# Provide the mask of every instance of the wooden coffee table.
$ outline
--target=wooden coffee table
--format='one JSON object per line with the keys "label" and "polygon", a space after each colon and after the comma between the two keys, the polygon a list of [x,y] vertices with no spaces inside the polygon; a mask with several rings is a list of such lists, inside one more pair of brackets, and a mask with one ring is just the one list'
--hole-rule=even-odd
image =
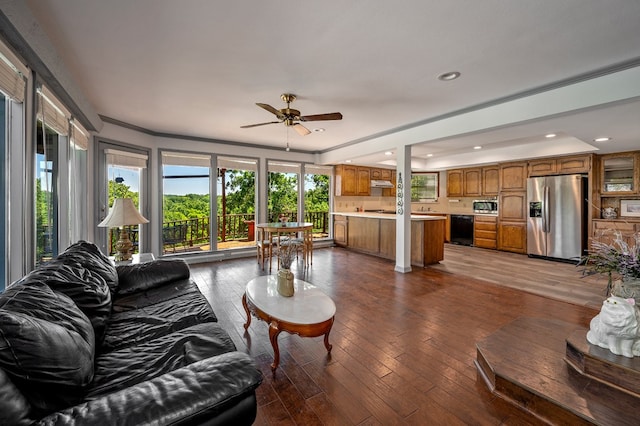
{"label": "wooden coffee table", "polygon": [[277,275],[268,275],[255,278],[248,283],[242,299],[243,306],[247,315],[247,321],[244,325],[245,331],[251,325],[251,314],[269,324],[269,336],[274,352],[274,360],[271,367],[274,372],[277,368],[279,363],[278,335],[283,331],[303,337],[316,337],[324,335],[324,344],[329,354],[333,346],[328,341],[329,336],[334,320],[336,309],[334,301],[316,287],[309,283],[298,279],[294,279],[295,296],[289,297],[281,296],[277,291]]}

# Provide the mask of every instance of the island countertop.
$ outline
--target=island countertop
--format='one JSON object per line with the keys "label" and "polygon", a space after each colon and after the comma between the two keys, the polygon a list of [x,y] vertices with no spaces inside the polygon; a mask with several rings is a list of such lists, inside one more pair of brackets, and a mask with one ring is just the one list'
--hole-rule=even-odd
{"label": "island countertop", "polygon": [[[384,213],[370,212],[331,212],[330,215],[339,215],[344,216],[365,218],[386,219],[396,219],[397,215],[395,214]],[[421,221],[432,220],[446,220],[445,216],[437,216],[418,214],[411,214],[411,220],[417,220]]]}

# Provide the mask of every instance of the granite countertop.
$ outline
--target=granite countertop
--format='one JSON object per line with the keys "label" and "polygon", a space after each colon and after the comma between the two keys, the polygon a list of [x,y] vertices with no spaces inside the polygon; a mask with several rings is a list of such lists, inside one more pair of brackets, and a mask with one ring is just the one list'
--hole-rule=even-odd
{"label": "granite countertop", "polygon": [[[353,217],[369,218],[384,219],[396,219],[397,215],[395,214],[380,213],[374,212],[332,212],[329,214],[335,215],[339,215]],[[425,214],[411,214],[411,220],[444,220],[447,219],[443,216],[432,216]]]}

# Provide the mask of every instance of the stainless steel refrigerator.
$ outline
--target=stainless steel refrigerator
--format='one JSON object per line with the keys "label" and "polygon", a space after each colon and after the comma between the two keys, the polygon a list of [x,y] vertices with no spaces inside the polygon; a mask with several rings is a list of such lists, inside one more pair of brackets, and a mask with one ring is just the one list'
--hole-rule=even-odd
{"label": "stainless steel refrigerator", "polygon": [[586,177],[579,175],[566,175],[529,178],[527,184],[528,217],[527,228],[527,249],[529,256],[538,256],[566,260],[578,261],[586,247]]}

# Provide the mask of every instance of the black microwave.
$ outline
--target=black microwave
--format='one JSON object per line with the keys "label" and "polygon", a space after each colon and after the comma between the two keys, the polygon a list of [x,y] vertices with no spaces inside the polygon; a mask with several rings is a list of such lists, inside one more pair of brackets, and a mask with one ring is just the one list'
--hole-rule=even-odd
{"label": "black microwave", "polygon": [[487,214],[498,214],[498,201],[489,199],[490,200],[473,200],[473,209],[474,213]]}

